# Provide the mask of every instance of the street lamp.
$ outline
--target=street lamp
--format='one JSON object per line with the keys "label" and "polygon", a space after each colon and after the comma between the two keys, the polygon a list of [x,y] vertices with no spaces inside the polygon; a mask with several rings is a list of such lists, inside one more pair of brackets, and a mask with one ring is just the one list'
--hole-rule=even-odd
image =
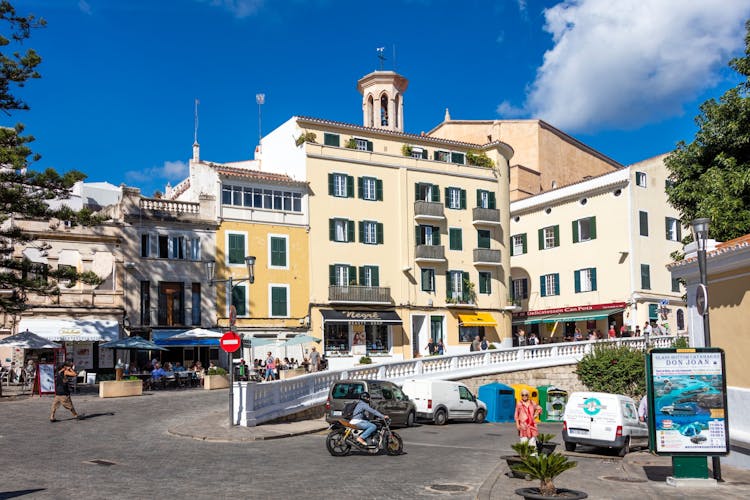
{"label": "street lamp", "polygon": [[[229,283],[227,298],[226,299],[229,304],[231,304],[234,288],[239,284],[246,281],[250,284],[254,283],[254,268],[256,260],[256,256],[246,256],[244,259],[247,269],[247,276],[243,278],[235,278],[231,275],[226,279],[222,279],[218,280],[214,279],[216,265],[215,261],[209,261],[205,262],[206,274],[210,287],[217,283]],[[229,374],[230,378],[229,391],[229,425],[234,426],[233,411],[233,378],[234,368],[233,364],[234,352],[229,353]],[[229,329],[233,328],[235,319],[234,315],[230,315]]]}
{"label": "street lamp", "polygon": [[[704,339],[704,347],[710,347],[711,343],[710,336],[709,311],[707,288],[708,281],[707,276],[707,261],[706,257],[710,220],[709,218],[699,218],[692,221],[692,227],[694,239],[697,249],[697,258],[699,267],[700,279],[700,286],[701,290],[698,296],[703,298],[703,311],[698,310],[702,315]],[[714,479],[718,481],[722,480],[720,457],[712,456],[712,463]]]}

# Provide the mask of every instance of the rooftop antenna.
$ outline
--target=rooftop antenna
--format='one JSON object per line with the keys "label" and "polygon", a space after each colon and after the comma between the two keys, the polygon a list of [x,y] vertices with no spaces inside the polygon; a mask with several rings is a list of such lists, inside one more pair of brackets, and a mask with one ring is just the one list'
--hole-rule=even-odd
{"label": "rooftop antenna", "polygon": [[194,109],[194,143],[197,144],[198,142],[197,138],[198,130],[199,123],[198,114],[199,99],[195,98]]}
{"label": "rooftop antenna", "polygon": [[384,64],[385,58],[384,53],[385,47],[380,47],[376,49],[378,53],[378,56],[377,56],[380,61],[380,71],[384,71]]}
{"label": "rooftop antenna", "polygon": [[261,107],[265,102],[265,93],[256,94],[256,102],[258,105],[258,121],[259,123],[258,128],[259,138],[258,143],[260,144],[262,138],[261,117]]}

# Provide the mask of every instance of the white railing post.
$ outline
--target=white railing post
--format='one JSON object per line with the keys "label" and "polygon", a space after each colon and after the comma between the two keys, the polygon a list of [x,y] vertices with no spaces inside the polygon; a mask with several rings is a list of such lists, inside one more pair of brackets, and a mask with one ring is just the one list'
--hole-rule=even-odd
{"label": "white railing post", "polygon": [[384,364],[383,366],[379,367],[378,370],[378,379],[382,379],[381,380],[385,379],[386,375],[386,368]]}
{"label": "white railing post", "polygon": [[415,375],[421,375],[423,372],[423,364],[421,359],[418,359],[415,363]]}
{"label": "white railing post", "polygon": [[458,367],[458,359],[455,355],[451,357],[450,365],[451,371],[456,370]]}

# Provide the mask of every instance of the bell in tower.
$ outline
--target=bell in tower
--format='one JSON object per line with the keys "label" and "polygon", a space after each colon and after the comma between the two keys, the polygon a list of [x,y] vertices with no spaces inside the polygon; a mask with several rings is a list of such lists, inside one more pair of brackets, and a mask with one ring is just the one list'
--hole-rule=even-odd
{"label": "bell in tower", "polygon": [[403,94],[408,86],[408,80],[395,72],[382,70],[372,72],[360,79],[357,86],[358,90],[363,96],[362,106],[363,110],[363,126],[403,132]]}

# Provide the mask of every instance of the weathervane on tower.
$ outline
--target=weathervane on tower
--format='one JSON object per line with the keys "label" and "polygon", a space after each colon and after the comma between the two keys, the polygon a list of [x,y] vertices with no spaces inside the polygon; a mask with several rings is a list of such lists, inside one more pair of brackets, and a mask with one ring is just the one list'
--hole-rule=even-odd
{"label": "weathervane on tower", "polygon": [[385,59],[384,53],[385,47],[380,47],[375,50],[378,52],[378,56],[377,56],[380,61],[380,71],[384,71],[384,62],[386,58]]}

